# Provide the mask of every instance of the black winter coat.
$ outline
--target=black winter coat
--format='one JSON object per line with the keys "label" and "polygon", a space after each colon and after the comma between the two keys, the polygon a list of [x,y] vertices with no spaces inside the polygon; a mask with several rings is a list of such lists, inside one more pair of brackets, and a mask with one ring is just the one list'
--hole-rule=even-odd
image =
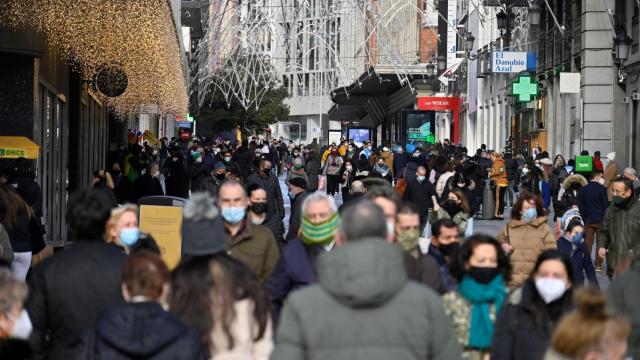
{"label": "black winter coat", "polygon": [[165,177],[166,195],[178,197],[187,199],[189,196],[189,180],[184,164],[184,160],[180,159],[174,161],[170,159],[164,164],[165,172]]}
{"label": "black winter coat", "polygon": [[268,203],[267,217],[279,217],[281,221],[285,215],[284,203],[279,181],[275,175],[271,174],[267,177],[265,177],[258,173],[253,173],[247,180],[247,188],[253,184],[256,184],[264,188],[267,194],[267,205]]}
{"label": "black winter coat", "polygon": [[[518,288],[511,293],[502,308],[495,323],[495,330],[491,347],[491,360],[539,360],[543,359],[555,326],[563,315],[571,309],[571,292],[567,292],[559,299],[544,306],[533,281],[529,279],[525,283],[522,288]],[[541,307],[548,310],[542,312]]]}
{"label": "black winter coat", "polygon": [[252,155],[247,147],[241,146],[243,147],[238,148],[235,153],[232,159],[238,164],[240,171],[240,176],[245,180],[251,175],[253,167],[252,160]]}
{"label": "black winter coat", "polygon": [[41,189],[38,183],[37,183],[33,174],[23,174],[15,177],[11,179],[11,183],[15,184],[16,188],[16,192],[20,195],[27,204],[31,206],[35,213],[37,218],[42,216],[42,202]]}
{"label": "black winter coat", "polygon": [[97,182],[93,185],[93,189],[98,189],[102,191],[107,195],[110,200],[110,204],[112,208],[117,207],[118,205],[118,200],[116,195],[114,191],[108,187],[107,186],[105,180],[101,180]]}
{"label": "black winter coat", "polygon": [[313,159],[308,159],[305,165],[305,171],[308,177],[307,188],[308,191],[314,191],[318,190],[319,184],[319,177],[321,165],[320,161],[316,158],[311,158]]}
{"label": "black winter coat", "polygon": [[34,354],[33,359],[65,360],[78,358],[80,351],[80,341],[84,331],[95,327],[98,317],[106,310],[123,302],[121,292],[122,266],[126,257],[120,248],[100,240],[77,241],[63,250],[48,258],[32,269],[32,274],[29,280],[29,296],[25,305],[33,325],[33,332],[30,340]]}
{"label": "black winter coat", "polygon": [[289,220],[289,225],[288,232],[286,238],[287,242],[297,237],[298,235],[298,231],[301,225],[302,215],[302,204],[304,201],[311,193],[305,191],[298,194],[292,202],[291,209],[291,214]]}
{"label": "black winter coat", "polygon": [[210,174],[203,163],[198,163],[194,162],[189,166],[190,185],[190,189],[194,190],[202,188],[204,182]]}
{"label": "black winter coat", "polygon": [[[26,212],[22,212],[24,213],[19,213],[16,219],[16,224],[10,229],[5,227],[10,240],[12,249],[14,253],[31,252],[32,248],[31,243],[30,218]],[[5,216],[0,210],[0,214],[3,218]]]}
{"label": "black winter coat", "polygon": [[405,200],[413,204],[418,210],[420,216],[426,216],[430,207],[432,207],[432,202],[431,197],[436,195],[434,187],[426,178],[421,184],[416,180],[410,180],[406,182],[406,188],[403,197]]}
{"label": "black winter coat", "polygon": [[136,179],[135,183],[136,192],[138,201],[141,198],[148,196],[164,195],[164,190],[163,192],[162,186],[158,178],[153,178],[150,174],[146,173]]}
{"label": "black winter coat", "polygon": [[180,359],[191,360],[206,359],[206,352],[197,331],[186,326],[172,314],[164,310],[157,302],[141,302],[139,303],[128,303],[111,309],[99,318],[97,328],[86,336],[83,351],[87,359],[168,359]]}

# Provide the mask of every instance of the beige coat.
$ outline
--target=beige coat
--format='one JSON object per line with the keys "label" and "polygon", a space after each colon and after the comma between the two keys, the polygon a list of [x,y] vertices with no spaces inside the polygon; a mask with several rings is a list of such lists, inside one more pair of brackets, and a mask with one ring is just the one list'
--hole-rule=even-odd
{"label": "beige coat", "polygon": [[544,250],[556,248],[556,242],[551,229],[547,223],[547,216],[541,216],[528,223],[522,220],[511,219],[507,225],[509,229],[509,234],[507,237],[507,227],[503,228],[498,235],[498,240],[502,243],[509,243],[513,248],[513,252],[510,257],[512,268],[512,279],[508,285],[513,288],[521,286],[534,269],[535,263],[538,257]]}
{"label": "beige coat", "polygon": [[604,185],[607,189],[608,199],[610,203],[612,200],[612,187],[611,189],[612,182],[618,175],[618,167],[615,161],[610,161],[609,165],[607,167],[604,172],[603,177],[605,181]]}

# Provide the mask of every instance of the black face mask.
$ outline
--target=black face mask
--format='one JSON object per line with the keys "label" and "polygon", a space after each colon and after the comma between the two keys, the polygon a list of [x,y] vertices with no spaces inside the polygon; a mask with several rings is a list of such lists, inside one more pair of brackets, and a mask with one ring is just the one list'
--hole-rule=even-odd
{"label": "black face mask", "polygon": [[222,173],[220,174],[216,173],[215,176],[217,179],[222,180],[226,178],[226,173]]}
{"label": "black face mask", "polygon": [[271,168],[266,168],[262,170],[264,174],[264,175],[269,176],[271,172]]}
{"label": "black face mask", "polygon": [[500,272],[497,267],[493,268],[485,267],[476,267],[472,266],[468,271],[468,275],[472,277],[476,281],[482,284],[486,284],[492,281]]}
{"label": "black face mask", "polygon": [[438,248],[443,255],[449,257],[453,256],[456,253],[460,246],[460,245],[457,241],[447,244],[439,244]]}
{"label": "black face mask", "polygon": [[259,215],[264,214],[268,209],[268,204],[265,202],[256,202],[258,203],[253,203],[251,206],[251,211],[256,214]]}
{"label": "black face mask", "polygon": [[460,206],[453,200],[447,200],[443,203],[442,207],[452,218],[461,210]]}

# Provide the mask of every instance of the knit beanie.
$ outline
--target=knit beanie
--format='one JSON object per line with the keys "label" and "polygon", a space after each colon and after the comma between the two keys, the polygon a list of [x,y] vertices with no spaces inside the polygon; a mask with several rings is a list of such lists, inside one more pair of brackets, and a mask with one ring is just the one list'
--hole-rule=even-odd
{"label": "knit beanie", "polygon": [[225,231],[221,217],[215,203],[215,199],[205,192],[193,194],[190,200],[187,201],[183,209],[183,218],[181,230],[182,240],[182,245],[181,250],[182,256],[195,256],[212,255],[226,251]]}
{"label": "knit beanie", "polygon": [[335,213],[332,217],[325,221],[317,224],[312,223],[309,219],[303,216],[301,227],[301,240],[308,245],[328,245],[334,240],[335,234],[340,223],[340,219],[338,213]]}

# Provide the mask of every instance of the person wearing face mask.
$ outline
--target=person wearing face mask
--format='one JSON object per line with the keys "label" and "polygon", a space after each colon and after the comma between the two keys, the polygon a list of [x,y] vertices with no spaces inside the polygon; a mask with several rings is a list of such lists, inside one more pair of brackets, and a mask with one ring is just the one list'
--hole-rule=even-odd
{"label": "person wearing face mask", "polygon": [[205,191],[212,196],[216,195],[218,187],[227,179],[227,168],[223,162],[217,162],[214,167],[214,169],[208,177],[201,183],[201,187],[197,189],[192,189],[192,192]]}
{"label": "person wearing face mask", "polygon": [[391,174],[389,166],[385,163],[385,159],[379,156],[373,169],[374,174],[386,180],[391,184],[393,180],[392,174]]}
{"label": "person wearing face mask", "polygon": [[475,235],[466,240],[451,263],[451,272],[459,283],[458,289],[443,295],[443,303],[445,311],[451,320],[458,341],[463,349],[463,359],[482,359],[488,355],[495,329],[494,325],[497,315],[501,310],[507,296],[506,282],[509,278],[511,269],[508,258],[497,241],[493,238],[483,235]]}
{"label": "person wearing face mask", "polygon": [[422,252],[419,246],[419,242],[421,233],[420,217],[414,206],[405,204],[400,209],[396,218],[396,223],[395,233],[396,243],[404,252],[405,267],[409,278],[415,281],[423,284],[442,294],[446,292],[439,275],[439,269],[438,264],[433,257]]}
{"label": "person wearing face mask", "polygon": [[[595,243],[596,236],[602,227],[605,213],[609,205],[606,188],[603,186],[604,180],[600,173],[596,173],[591,178],[588,184],[578,190],[578,207],[581,215],[585,223],[585,243],[590,253]],[[603,258],[596,254],[595,263],[596,271],[600,270]]]}
{"label": "person wearing face mask", "polygon": [[308,177],[305,171],[302,160],[300,157],[296,157],[298,158],[294,158],[291,167],[287,173],[286,179],[285,183],[289,183],[293,178],[300,178],[308,182]]}
{"label": "person wearing face mask", "polygon": [[148,164],[146,173],[137,178],[134,184],[136,189],[137,199],[138,200],[141,198],[148,196],[160,196],[165,195],[160,179],[159,164],[153,162]]}
{"label": "person wearing face mask", "polygon": [[107,223],[104,237],[106,242],[114,244],[123,249],[124,253],[129,254],[141,250],[148,250],[156,253],[160,253],[159,247],[151,236],[141,233],[138,226],[138,209],[137,205],[128,204],[115,208],[111,211],[111,215]]}
{"label": "person wearing face mask", "polygon": [[288,190],[288,195],[291,202],[291,211],[289,219],[289,225],[286,240],[288,242],[297,237],[301,225],[302,217],[302,206],[305,199],[312,193],[307,190],[307,184],[305,180],[301,178],[293,178],[288,184],[289,192]]}
{"label": "person wearing face mask", "polygon": [[542,201],[540,197],[524,191],[520,196],[514,207],[512,208],[511,217],[505,227],[501,229],[497,237],[506,253],[510,255],[510,258],[513,269],[512,279],[509,283],[509,287],[516,287],[521,285],[529,275],[539,254],[548,249],[556,249],[556,242],[553,233],[547,222],[547,217],[544,212]]}
{"label": "person wearing face mask", "polygon": [[249,205],[248,195],[241,183],[233,181],[226,181],[218,188],[217,201],[223,220],[224,227],[226,231],[225,237],[229,255],[239,260],[252,269],[261,281],[265,282],[270,278],[279,256],[278,246],[273,233],[266,226],[253,224],[247,216],[247,209]]}
{"label": "person wearing face mask", "polygon": [[206,164],[203,163],[202,153],[198,150],[192,153],[192,160],[189,165],[190,187],[191,191],[197,191],[203,187],[203,183],[210,174],[210,172],[207,168]]}
{"label": "person wearing face mask", "polygon": [[458,281],[451,275],[450,266],[460,247],[457,225],[449,219],[442,219],[431,224],[431,238],[428,247],[427,254],[437,261],[439,269],[439,275],[445,291],[455,291],[458,286]]}
{"label": "person wearing face mask", "polygon": [[607,262],[607,273],[611,278],[619,261],[631,254],[640,254],[640,215],[640,202],[634,194],[633,186],[632,182],[625,178],[618,178],[612,181],[611,186],[613,198],[613,203],[607,209],[604,215],[602,227],[598,233],[597,244],[598,251],[597,255],[601,258],[606,258]]}
{"label": "person wearing face mask", "polygon": [[567,225],[562,236],[557,242],[558,251],[563,252],[571,258],[574,270],[574,274],[573,283],[577,286],[585,285],[585,277],[589,282],[592,287],[599,288],[593,263],[591,259],[591,254],[584,243],[584,228],[582,222],[578,219],[572,219]]}
{"label": "person wearing face mask", "polygon": [[448,193],[446,200],[440,204],[434,203],[434,210],[431,214],[430,224],[442,219],[451,219],[457,226],[460,238],[463,238],[467,232],[468,222],[471,216],[469,206],[464,194],[460,191],[454,189]]}
{"label": "person wearing face mask", "polygon": [[435,190],[432,184],[426,179],[427,169],[423,166],[418,166],[415,173],[415,179],[407,179],[405,191],[402,198],[407,202],[415,206],[420,216],[421,222],[421,229],[427,224],[427,219],[430,206],[433,202],[436,196]]}
{"label": "person wearing face mask", "polygon": [[164,172],[166,188],[166,195],[178,197],[186,199],[189,198],[189,177],[183,156],[178,148],[173,148],[171,152],[171,159],[165,163]]}
{"label": "person wearing face mask", "polygon": [[32,354],[31,347],[28,342],[28,340],[33,328],[29,315],[23,306],[28,294],[28,288],[25,283],[17,279],[15,279],[8,264],[0,264],[0,358],[5,359],[30,359]]}
{"label": "person wearing face mask", "polygon": [[324,164],[324,174],[327,178],[327,184],[326,191],[328,195],[334,196],[339,190],[340,170],[343,163],[343,159],[338,155],[337,149],[333,148],[327,158]]}
{"label": "person wearing face mask", "polygon": [[96,328],[91,331],[91,335],[86,336],[83,343],[82,358],[89,359],[133,358],[207,359],[206,352],[201,341],[199,332],[185,325],[174,315],[167,311],[170,282],[170,272],[158,254],[145,251],[129,256],[124,264],[122,272],[122,294],[126,303],[115,307],[102,314],[99,319]]}
{"label": "person wearing face mask", "polygon": [[347,158],[344,162],[340,172],[340,191],[342,195],[343,204],[348,202],[350,198],[351,194],[351,185],[354,180],[355,176],[355,171],[353,166],[353,162]]}
{"label": "person wearing face mask", "polygon": [[556,250],[547,250],[538,256],[531,274],[522,286],[511,292],[497,317],[491,349],[491,360],[538,360],[543,358],[554,330],[563,316],[572,309],[573,287],[573,267],[568,256]]}
{"label": "person wearing face mask", "polygon": [[321,164],[317,153],[313,151],[309,151],[306,158],[305,163],[305,171],[308,177],[307,186],[307,191],[314,191],[318,190],[319,184],[319,177],[321,169]]}

